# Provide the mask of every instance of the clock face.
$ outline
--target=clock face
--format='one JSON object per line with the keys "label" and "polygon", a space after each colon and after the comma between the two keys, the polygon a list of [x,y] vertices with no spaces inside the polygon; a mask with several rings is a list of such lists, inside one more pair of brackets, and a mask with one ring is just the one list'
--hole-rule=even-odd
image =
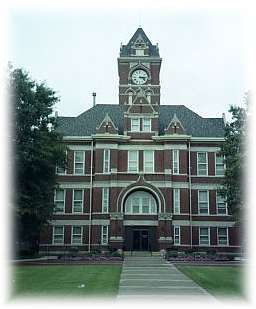
{"label": "clock face", "polygon": [[148,74],[146,73],[147,72],[141,69],[137,69],[139,70],[135,70],[132,74],[131,78],[132,78],[133,83],[140,85],[145,84],[147,82],[148,78]]}

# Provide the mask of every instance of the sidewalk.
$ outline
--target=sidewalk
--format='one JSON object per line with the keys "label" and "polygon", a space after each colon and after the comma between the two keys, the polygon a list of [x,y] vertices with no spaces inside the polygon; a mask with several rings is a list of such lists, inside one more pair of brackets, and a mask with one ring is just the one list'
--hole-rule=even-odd
{"label": "sidewalk", "polygon": [[119,287],[119,292],[117,298],[119,300],[124,299],[145,298],[152,297],[159,300],[168,298],[173,299],[182,300],[187,297],[190,300],[194,298],[197,299],[205,298],[207,300],[216,300],[216,299],[192,280],[179,271],[174,265],[170,264],[158,256],[152,257],[132,256],[134,257],[125,257],[122,270]]}

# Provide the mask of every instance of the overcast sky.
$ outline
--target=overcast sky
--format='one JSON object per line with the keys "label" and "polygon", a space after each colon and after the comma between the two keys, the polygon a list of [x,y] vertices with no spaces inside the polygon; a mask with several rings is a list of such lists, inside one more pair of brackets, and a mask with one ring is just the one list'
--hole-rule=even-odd
{"label": "overcast sky", "polygon": [[228,111],[230,104],[241,105],[243,98],[244,92],[248,90],[247,69],[247,60],[245,56],[244,27],[244,22],[241,16],[235,13],[226,13],[219,11],[205,11],[201,10],[185,11],[177,11],[125,8],[94,9],[89,8],[53,11],[47,10],[24,10],[13,9],[10,14],[10,59],[15,67],[22,67],[29,71],[32,77],[39,81],[45,80],[48,86],[54,89],[60,97],[60,102],[56,105],[60,116],[76,116],[93,105],[91,94],[94,90],[97,94],[97,103],[105,103],[118,104],[118,82],[117,59],[119,53],[120,43],[126,44],[140,24],[153,44],[158,42],[162,64],[160,76],[161,84],[161,104],[181,104],[186,106],[204,117],[221,117],[222,113]]}

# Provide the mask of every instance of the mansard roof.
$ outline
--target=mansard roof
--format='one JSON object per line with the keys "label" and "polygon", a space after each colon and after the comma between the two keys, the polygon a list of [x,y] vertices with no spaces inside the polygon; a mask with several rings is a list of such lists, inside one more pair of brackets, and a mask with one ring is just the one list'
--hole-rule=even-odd
{"label": "mansard roof", "polygon": [[127,45],[122,45],[120,51],[120,56],[130,56],[132,53],[132,47],[139,36],[140,37],[141,37],[148,47],[149,49],[149,56],[158,57],[159,57],[159,51],[157,45],[153,45],[147,36],[144,31],[140,26],[136,31],[132,37],[129,41]]}
{"label": "mansard roof", "polygon": [[[57,121],[58,125],[58,130],[65,136],[89,136],[96,133],[96,127],[100,126],[107,113],[114,124],[118,129],[118,134],[123,134],[124,122],[124,113],[126,110],[126,106],[114,104],[98,104],[76,117],[58,117]],[[204,118],[195,113],[183,105],[158,105],[159,119],[159,135],[163,135],[170,122],[173,118],[175,114],[182,124],[187,134],[196,137],[224,137],[224,122],[222,118]]]}

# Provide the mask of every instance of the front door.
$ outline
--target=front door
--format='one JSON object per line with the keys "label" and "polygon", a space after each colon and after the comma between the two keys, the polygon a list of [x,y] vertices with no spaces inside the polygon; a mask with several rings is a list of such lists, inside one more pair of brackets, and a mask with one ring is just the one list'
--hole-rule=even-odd
{"label": "front door", "polygon": [[133,233],[133,250],[142,251],[147,251],[149,248],[149,235],[148,230],[134,230]]}

